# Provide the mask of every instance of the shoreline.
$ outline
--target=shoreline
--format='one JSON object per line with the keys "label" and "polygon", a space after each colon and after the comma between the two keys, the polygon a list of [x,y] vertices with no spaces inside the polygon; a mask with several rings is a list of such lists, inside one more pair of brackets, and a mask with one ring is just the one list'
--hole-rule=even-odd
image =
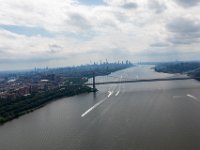
{"label": "shoreline", "polygon": [[[40,99],[36,99],[35,101],[36,103],[42,99],[44,100],[44,101],[34,106],[30,106],[32,105],[30,104],[26,106],[29,106],[29,109],[22,111],[20,111],[14,114],[15,113],[11,112],[9,113],[13,115],[11,115],[6,117],[0,117],[0,126],[1,126],[8,122],[18,118],[24,115],[32,112],[38,109],[43,107],[49,103],[52,103],[50,102],[55,101],[61,98],[66,98],[71,97],[82,94],[86,93],[90,93],[93,92],[93,89],[87,86],[85,86],[81,88],[80,87],[79,91],[74,91],[73,95],[72,93],[63,93],[57,96],[55,94],[54,96],[49,98],[50,97],[45,97],[47,96],[46,94],[42,95]],[[24,101],[31,101],[36,98],[34,97],[29,97],[31,98],[24,99]],[[53,93],[52,91],[50,94],[47,95],[49,95]],[[55,93],[58,92],[57,90]],[[17,110],[12,110],[15,111]]]}
{"label": "shoreline", "polygon": [[[18,99],[13,101],[5,102],[5,106],[1,104],[0,107],[0,127],[8,122],[18,118],[24,115],[32,112],[38,109],[43,107],[49,103],[53,101],[55,101],[61,98],[66,98],[71,97],[82,94],[94,92],[92,88],[83,84],[80,85],[74,85],[76,86],[70,85],[66,86],[64,90],[60,90],[63,88],[58,89],[54,91],[50,91],[45,93],[35,93],[35,95],[32,95],[26,98],[24,98]],[[105,76],[111,73],[129,68],[130,67],[125,67],[125,68],[111,71],[111,72],[99,75],[97,76]],[[12,107],[14,105],[18,105],[10,110],[7,110],[7,107],[8,107]],[[20,108],[24,106],[24,110]],[[6,103],[9,103],[8,106],[7,105]],[[97,89],[94,91],[98,91]],[[23,104],[26,103],[26,105]]]}

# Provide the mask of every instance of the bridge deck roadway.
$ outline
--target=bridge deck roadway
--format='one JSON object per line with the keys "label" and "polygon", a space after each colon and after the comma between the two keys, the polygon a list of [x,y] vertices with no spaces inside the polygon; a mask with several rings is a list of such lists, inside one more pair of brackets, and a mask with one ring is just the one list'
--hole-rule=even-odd
{"label": "bridge deck roadway", "polygon": [[[99,82],[94,83],[97,85],[114,84],[129,83],[133,83],[146,82],[151,82],[166,81],[181,80],[190,80],[195,78],[187,77],[183,77],[181,78],[167,78],[153,79],[147,79],[133,80],[118,81]],[[91,83],[87,83],[84,85],[94,85]]]}

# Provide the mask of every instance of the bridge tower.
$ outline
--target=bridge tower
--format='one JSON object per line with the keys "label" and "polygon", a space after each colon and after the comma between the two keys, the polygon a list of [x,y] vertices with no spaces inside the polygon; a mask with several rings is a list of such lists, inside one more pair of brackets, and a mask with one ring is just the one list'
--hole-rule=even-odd
{"label": "bridge tower", "polygon": [[95,77],[95,72],[93,72],[93,92],[96,92],[96,88]]}

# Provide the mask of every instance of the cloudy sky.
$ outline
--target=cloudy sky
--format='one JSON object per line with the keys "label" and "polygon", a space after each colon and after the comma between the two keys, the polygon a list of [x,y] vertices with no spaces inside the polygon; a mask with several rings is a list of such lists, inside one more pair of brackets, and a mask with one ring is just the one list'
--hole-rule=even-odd
{"label": "cloudy sky", "polygon": [[0,70],[20,69],[50,66],[48,67],[68,66],[108,59],[110,61],[128,59],[134,62],[141,61],[153,61],[200,60],[200,0],[0,0]]}

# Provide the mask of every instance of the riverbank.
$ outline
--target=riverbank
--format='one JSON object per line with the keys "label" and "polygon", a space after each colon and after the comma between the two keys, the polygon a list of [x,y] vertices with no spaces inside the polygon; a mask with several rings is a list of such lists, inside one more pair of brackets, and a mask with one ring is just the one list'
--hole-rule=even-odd
{"label": "riverbank", "polygon": [[154,69],[156,72],[160,72],[165,73],[174,74],[178,73],[180,74],[184,74],[188,76],[197,79],[195,80],[199,80],[200,76],[200,62],[177,62],[175,63],[164,63],[156,65]]}
{"label": "riverbank", "polygon": [[[109,63],[97,65],[98,64],[77,67],[45,70],[41,72],[31,72],[23,74],[15,74],[15,79],[10,83],[9,79],[3,81],[1,87],[7,87],[0,90],[4,91],[2,96],[3,98],[0,97],[0,125],[6,122],[33,111],[37,109],[54,100],[64,97],[68,97],[78,95],[84,93],[94,92],[94,89],[84,84],[93,76],[93,73],[95,73],[95,76],[102,76],[107,75],[113,72],[125,69],[133,66],[132,64],[127,62],[126,64],[114,63]],[[25,85],[28,87],[22,89],[21,86],[23,86]],[[5,92],[9,96],[5,98]],[[29,93],[24,95],[24,92]],[[11,76],[9,74],[8,77],[7,78]]]}
{"label": "riverbank", "polygon": [[73,96],[85,93],[88,93],[93,91],[93,89],[87,86],[81,85],[69,85],[56,90],[43,93],[39,93],[26,97],[14,100],[6,101],[1,101],[0,104],[0,126],[8,121],[9,121],[19,117],[23,115],[31,112],[43,106],[52,101],[60,98]]}

